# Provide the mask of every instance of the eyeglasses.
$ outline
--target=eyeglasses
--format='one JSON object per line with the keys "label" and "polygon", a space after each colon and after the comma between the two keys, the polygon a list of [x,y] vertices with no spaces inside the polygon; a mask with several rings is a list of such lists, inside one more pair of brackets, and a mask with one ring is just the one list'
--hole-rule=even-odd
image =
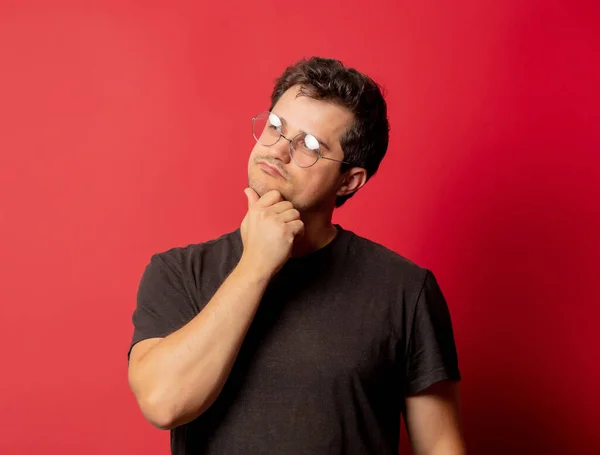
{"label": "eyeglasses", "polygon": [[299,167],[306,168],[313,166],[320,158],[347,164],[351,163],[323,156],[321,152],[321,145],[317,139],[312,135],[307,133],[301,133],[290,139],[282,133],[283,122],[278,116],[271,112],[262,112],[252,119],[253,125],[253,135],[256,141],[260,144],[267,147],[273,146],[282,138],[290,142],[289,154],[293,162]]}

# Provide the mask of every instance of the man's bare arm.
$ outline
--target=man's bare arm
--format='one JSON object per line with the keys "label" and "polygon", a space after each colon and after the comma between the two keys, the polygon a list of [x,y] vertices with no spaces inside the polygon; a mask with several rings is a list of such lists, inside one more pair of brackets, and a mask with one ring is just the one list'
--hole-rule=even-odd
{"label": "man's bare arm", "polygon": [[406,412],[405,421],[414,455],[465,455],[466,449],[462,434],[459,399],[459,387],[458,382],[443,381],[433,385],[422,393],[406,398]]}
{"label": "man's bare arm", "polygon": [[162,429],[169,429],[190,421],[205,411],[217,398],[229,374],[247,331],[252,321],[267,284],[268,280],[259,276],[247,265],[240,263],[234,270],[204,309],[191,321],[179,330],[164,338],[140,341],[131,349],[129,370],[129,382],[144,416],[155,426]]}
{"label": "man's bare arm", "polygon": [[260,198],[253,190],[247,189],[248,211],[240,229],[244,248],[241,260],[210,301],[194,319],[180,329],[162,339],[150,339],[139,342],[132,348],[128,375],[131,388],[145,417],[158,428],[170,429],[193,420],[211,406],[220,393],[227,379],[271,277],[280,269],[290,256],[295,237],[304,231],[299,212],[276,191],[268,192]]}

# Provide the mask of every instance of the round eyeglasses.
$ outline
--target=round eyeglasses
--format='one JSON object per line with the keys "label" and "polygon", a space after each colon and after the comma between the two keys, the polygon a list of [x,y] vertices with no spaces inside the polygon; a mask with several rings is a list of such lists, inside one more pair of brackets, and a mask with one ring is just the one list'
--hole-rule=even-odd
{"label": "round eyeglasses", "polygon": [[312,135],[307,133],[301,133],[290,139],[283,134],[283,122],[278,116],[271,112],[262,112],[252,119],[253,125],[252,124],[253,135],[256,141],[260,144],[267,147],[274,146],[282,137],[290,143],[289,152],[292,161],[299,167],[306,168],[313,166],[320,158],[347,164],[351,163],[323,156],[321,152],[321,145],[317,139]]}

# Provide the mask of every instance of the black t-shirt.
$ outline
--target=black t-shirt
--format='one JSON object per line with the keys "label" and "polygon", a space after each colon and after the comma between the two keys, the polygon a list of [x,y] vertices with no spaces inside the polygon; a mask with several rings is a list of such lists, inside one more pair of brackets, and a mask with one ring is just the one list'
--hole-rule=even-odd
{"label": "black t-shirt", "polygon": [[[450,315],[443,295],[432,273],[384,247],[338,226],[338,235],[325,247],[307,256],[290,259],[269,284],[221,394],[210,408],[195,420],[171,431],[172,454],[294,454],[397,454],[401,415],[405,396],[417,393],[442,380],[459,380],[460,376]],[[135,328],[131,346],[145,338],[164,337],[182,327],[202,310],[239,261],[243,249],[239,229],[215,240],[172,250],[153,256],[142,277],[133,321]]]}

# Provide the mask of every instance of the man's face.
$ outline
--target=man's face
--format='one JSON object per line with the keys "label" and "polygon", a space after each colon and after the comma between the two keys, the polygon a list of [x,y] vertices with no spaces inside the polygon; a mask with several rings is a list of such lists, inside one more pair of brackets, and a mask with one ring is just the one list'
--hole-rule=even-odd
{"label": "man's face", "polygon": [[[298,167],[290,158],[290,143],[282,137],[276,144],[269,147],[256,143],[251,153],[248,166],[249,187],[253,189],[261,196],[271,190],[278,190],[285,200],[291,201],[297,209],[303,211],[318,210],[332,206],[342,179],[340,172],[341,163],[320,158],[313,166],[306,168]],[[272,112],[282,120],[282,134],[291,140],[301,132],[311,134],[322,143],[320,150],[322,155],[337,160],[343,160],[344,156],[339,141],[344,132],[349,129],[353,121],[353,115],[345,108],[323,101],[310,98],[306,96],[298,96],[299,87],[295,86],[286,91],[273,108]],[[279,173],[274,172],[265,165],[275,168]]]}

